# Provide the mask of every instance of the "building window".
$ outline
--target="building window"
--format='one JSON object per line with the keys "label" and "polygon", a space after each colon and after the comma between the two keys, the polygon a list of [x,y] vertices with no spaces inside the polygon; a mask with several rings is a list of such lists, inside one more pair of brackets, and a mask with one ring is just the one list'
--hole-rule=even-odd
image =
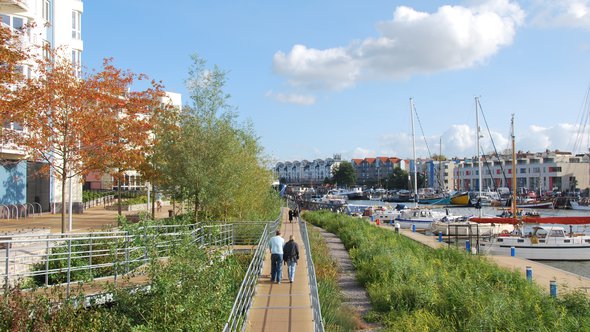
{"label": "building window", "polygon": [[26,22],[23,18],[19,17],[2,14],[0,14],[0,21],[7,26],[18,30],[22,29],[26,23]]}
{"label": "building window", "polygon": [[50,22],[50,1],[48,0],[44,0],[43,5],[42,11],[42,15],[43,19],[47,22]]}
{"label": "building window", "polygon": [[81,38],[81,12],[77,11],[72,11],[72,38],[75,39],[80,40]]}
{"label": "building window", "polygon": [[74,72],[77,77],[81,77],[81,51],[79,50],[73,49],[72,52],[72,60],[71,58],[73,69],[74,67]]}

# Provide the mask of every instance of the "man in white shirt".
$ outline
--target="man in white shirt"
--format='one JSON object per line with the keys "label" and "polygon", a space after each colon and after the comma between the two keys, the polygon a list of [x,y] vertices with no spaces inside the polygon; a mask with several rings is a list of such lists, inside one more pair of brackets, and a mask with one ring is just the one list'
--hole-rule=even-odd
{"label": "man in white shirt", "polygon": [[281,236],[280,230],[277,230],[274,237],[271,238],[269,242],[269,247],[271,254],[271,281],[280,284],[282,276],[283,251],[283,247],[285,243],[284,239]]}

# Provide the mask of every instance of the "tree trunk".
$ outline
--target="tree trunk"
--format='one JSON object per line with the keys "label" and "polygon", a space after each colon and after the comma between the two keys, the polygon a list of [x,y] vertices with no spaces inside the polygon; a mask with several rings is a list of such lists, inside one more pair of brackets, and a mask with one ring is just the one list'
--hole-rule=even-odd
{"label": "tree trunk", "polygon": [[117,202],[118,208],[117,206],[118,215],[121,216],[122,214],[122,210],[121,187],[121,180],[120,175],[117,175],[117,188],[118,186],[117,192],[118,196],[117,198]]}
{"label": "tree trunk", "polygon": [[155,191],[156,187],[154,186],[152,186],[152,190],[151,193],[152,197],[151,204],[151,209],[152,219],[155,220],[156,218],[156,214],[155,216],[156,211],[155,208],[156,204],[155,204],[156,199],[156,195]]}
{"label": "tree trunk", "polygon": [[66,182],[67,172],[67,168],[63,167],[65,168],[62,168],[62,197],[61,202],[62,208],[61,215],[61,232],[62,234],[66,233],[65,214],[65,207],[66,209],[65,200]]}

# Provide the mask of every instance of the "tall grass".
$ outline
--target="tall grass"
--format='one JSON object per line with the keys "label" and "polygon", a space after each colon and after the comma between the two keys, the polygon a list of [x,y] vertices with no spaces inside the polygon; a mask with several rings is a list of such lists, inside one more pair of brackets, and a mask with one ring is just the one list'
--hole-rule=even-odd
{"label": "tall grass", "polygon": [[[54,288],[43,293],[25,293],[17,288],[11,290],[0,302],[0,331],[221,331],[227,319],[243,277],[251,258],[237,255],[225,256],[221,253],[197,247],[187,235],[183,244],[176,246],[165,264],[155,259],[149,265],[150,292],[115,288],[112,284],[109,290],[113,293],[113,302],[106,306],[98,306],[88,309],[76,307],[71,301],[64,302],[63,290]],[[52,302],[61,298],[59,308]]]}
{"label": "tall grass", "polygon": [[350,254],[357,271],[357,277],[369,292],[376,318],[392,330],[421,331],[590,331],[590,302],[584,293],[573,293],[557,299],[552,298],[534,284],[527,281],[517,273],[503,270],[482,257],[469,255],[456,249],[431,249],[390,231],[374,227],[357,219],[325,212],[305,213],[305,219],[340,236]]}
{"label": "tall grass", "polygon": [[343,304],[343,296],[338,284],[338,267],[337,262],[333,259],[327,246],[321,234],[316,230],[310,227],[308,233],[316,275],[322,315],[326,331],[356,331],[360,326],[356,323],[360,321],[352,310]]}

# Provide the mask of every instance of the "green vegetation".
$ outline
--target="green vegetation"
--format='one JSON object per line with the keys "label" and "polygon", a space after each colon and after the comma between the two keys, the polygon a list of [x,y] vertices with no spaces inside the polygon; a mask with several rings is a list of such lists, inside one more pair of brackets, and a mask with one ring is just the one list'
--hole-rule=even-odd
{"label": "green vegetation", "polygon": [[114,191],[92,191],[84,190],[82,193],[83,198],[83,202],[86,202],[106,196],[110,195],[114,195]]}
{"label": "green vegetation", "polygon": [[225,256],[220,252],[200,248],[192,242],[191,236],[186,236],[180,243],[172,248],[169,257],[165,262],[153,258],[148,267],[148,275],[151,287],[150,291],[134,291],[111,287],[114,297],[114,302],[108,306],[96,306],[90,309],[76,308],[73,301],[62,303],[58,310],[53,301],[64,297],[63,291],[56,288],[34,295],[24,293],[18,288],[13,288],[0,304],[0,330],[5,331],[191,331],[221,331],[226,321],[244,274],[251,259],[250,255],[239,255]]}
{"label": "green vegetation", "polygon": [[494,265],[483,257],[469,255],[460,250],[450,249],[433,250],[404,237],[350,217],[324,212],[305,213],[305,219],[338,235],[347,247],[357,271],[357,278],[368,290],[374,310],[369,318],[380,321],[390,330],[405,331],[590,331],[590,302],[584,293],[574,293],[555,299],[516,272],[508,272]]}
{"label": "green vegetation", "polygon": [[324,322],[326,331],[355,331],[362,327],[356,324],[360,321],[352,310],[342,304],[343,297],[338,284],[338,267],[336,262],[332,257],[323,238],[319,232],[311,227],[308,227],[308,233],[316,275],[320,300],[322,315]]}
{"label": "green vegetation", "polygon": [[262,153],[262,149],[250,123],[238,123],[234,107],[228,104],[230,96],[223,91],[226,81],[226,72],[216,67],[207,69],[205,60],[195,55],[186,84],[192,104],[184,106],[178,113],[176,117],[162,123],[156,131],[157,142],[150,160],[157,176],[152,176],[158,187],[169,193],[178,201],[188,201],[192,207],[195,220],[200,220],[204,217],[209,220],[273,220],[277,215],[280,202],[277,194],[271,187],[273,176]]}
{"label": "green vegetation", "polygon": [[354,168],[350,162],[343,161],[335,168],[333,172],[334,172],[332,180],[333,183],[339,186],[343,186],[345,187],[352,186],[356,184],[356,172]]}

